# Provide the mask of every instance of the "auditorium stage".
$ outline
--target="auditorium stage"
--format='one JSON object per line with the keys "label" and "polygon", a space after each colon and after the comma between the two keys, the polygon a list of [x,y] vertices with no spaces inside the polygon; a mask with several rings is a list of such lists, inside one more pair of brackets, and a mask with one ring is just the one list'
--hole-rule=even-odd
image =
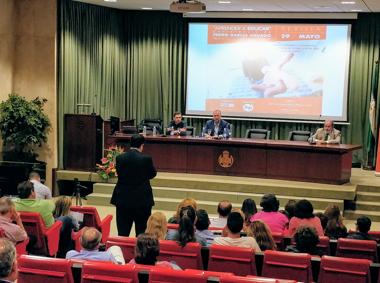
{"label": "auditorium stage", "polygon": [[[159,172],[156,178],[152,180],[152,184],[156,203],[155,210],[174,211],[179,201],[187,197],[195,198],[198,202],[200,208],[204,208],[211,213],[215,213],[217,204],[220,200],[227,199],[231,201],[234,207],[240,207],[245,198],[251,198],[255,200],[258,206],[262,195],[266,193],[273,193],[277,195],[280,201],[280,206],[283,207],[289,199],[299,200],[305,197],[312,202],[316,211],[323,211],[329,203],[336,203],[342,210],[347,219],[355,219],[360,215],[368,215],[375,221],[380,222],[380,177],[375,177],[374,172],[353,168],[351,182],[341,185],[336,185],[302,182],[267,179],[213,175],[174,173]],[[99,178],[98,174],[91,172],[58,170],[56,174],[56,181],[77,179],[80,181],[93,183],[93,193],[88,196],[88,205],[108,206],[116,179],[105,182]]]}

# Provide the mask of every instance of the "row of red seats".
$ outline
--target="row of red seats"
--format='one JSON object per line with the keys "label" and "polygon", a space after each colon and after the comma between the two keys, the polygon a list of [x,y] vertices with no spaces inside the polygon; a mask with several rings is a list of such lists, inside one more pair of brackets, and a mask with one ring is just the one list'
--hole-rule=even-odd
{"label": "row of red seats", "polygon": [[[217,272],[198,270],[194,270],[176,271],[168,269],[157,268],[153,266],[133,265],[116,265],[111,263],[103,262],[85,261],[82,266],[81,279],[81,283],[110,282],[132,282],[169,283],[175,282],[188,283],[201,283],[212,282],[227,283],[238,282],[242,283],[255,282],[282,282],[284,283],[300,281],[305,282],[312,282],[311,278],[295,279],[275,279],[252,276],[243,277],[223,272]],[[69,260],[22,255],[19,259],[19,274],[18,283],[33,283],[37,282],[52,283],[74,283],[74,278],[71,269],[73,263]],[[326,256],[322,256],[321,265],[318,282],[324,283],[337,282],[346,282],[367,283],[371,282],[369,269],[370,261],[366,260],[342,258]],[[277,274],[282,277],[289,272],[288,266],[284,263],[273,275]],[[141,279],[141,272],[148,272],[148,280]],[[292,267],[293,270],[304,269],[304,265],[301,263],[296,267]]]}
{"label": "row of red seats", "polygon": [[[189,243],[183,249],[174,241],[161,240],[160,243],[161,260],[175,260],[181,267],[202,269],[201,261],[205,262],[205,260],[200,259],[201,251],[201,246],[197,243]],[[376,262],[377,258],[377,245],[375,241],[371,241],[348,239],[342,239],[337,240],[337,247],[336,256],[343,257],[358,258],[367,259]],[[136,242],[136,238],[115,236],[117,237],[109,237],[106,243],[106,248],[117,245],[122,249],[124,257],[127,262],[134,257],[134,251]],[[229,249],[221,246],[213,245],[210,249],[210,254],[209,258],[211,259],[214,254],[219,252],[217,250],[222,250],[227,260],[230,258],[236,258],[237,254],[235,252],[247,250],[248,251],[240,256],[249,258],[255,255],[251,253],[251,249],[246,249],[233,247]],[[328,255],[329,247],[329,240],[327,237],[323,237],[323,241],[320,242],[320,247],[326,251],[325,255]]]}
{"label": "row of red seats", "polygon": [[[36,243],[34,247],[38,254],[49,256],[55,256],[58,251],[60,235],[60,232],[62,224],[60,221],[56,221],[51,227],[47,228],[44,223],[39,213],[33,212],[20,212],[20,216],[27,233],[36,237]],[[102,243],[105,243],[109,236],[111,223],[113,216],[108,214],[104,219],[101,219],[95,207],[87,207],[73,206],[70,210],[83,214],[83,222],[82,226],[94,227],[102,233]],[[79,236],[80,238],[80,232],[72,234],[72,237],[75,242],[76,249],[80,249]],[[18,249],[18,254],[26,254],[26,250],[25,250],[27,243],[23,242]]]}

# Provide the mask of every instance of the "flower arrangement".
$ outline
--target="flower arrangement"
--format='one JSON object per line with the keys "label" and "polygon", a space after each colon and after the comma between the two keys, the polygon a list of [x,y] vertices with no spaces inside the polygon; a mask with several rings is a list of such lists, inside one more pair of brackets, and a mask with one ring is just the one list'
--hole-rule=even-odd
{"label": "flower arrangement", "polygon": [[107,180],[113,177],[117,177],[116,168],[116,157],[120,154],[124,152],[124,150],[122,147],[112,146],[105,150],[105,155],[106,156],[101,159],[101,164],[96,164],[97,172],[97,173],[102,179]]}

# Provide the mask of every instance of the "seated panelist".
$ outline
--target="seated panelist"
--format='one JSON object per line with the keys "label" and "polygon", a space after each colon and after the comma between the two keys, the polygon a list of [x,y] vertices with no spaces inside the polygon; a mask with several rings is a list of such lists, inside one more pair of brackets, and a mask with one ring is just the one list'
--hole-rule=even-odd
{"label": "seated panelist", "polygon": [[169,124],[166,133],[172,135],[182,135],[182,134],[186,135],[186,123],[182,121],[182,114],[179,112],[175,112],[173,115],[173,119]]}
{"label": "seated panelist", "polygon": [[338,130],[334,128],[334,122],[331,120],[326,120],[324,124],[324,127],[322,128],[317,129],[316,133],[311,137],[310,137],[309,141],[314,143],[315,142],[318,144],[339,144],[341,141],[341,132]]}
{"label": "seated panelist", "polygon": [[203,134],[204,134],[206,138],[221,138],[225,133],[229,138],[229,134],[230,124],[226,121],[222,119],[221,111],[219,110],[214,110],[213,113],[213,119],[207,121],[204,127]]}

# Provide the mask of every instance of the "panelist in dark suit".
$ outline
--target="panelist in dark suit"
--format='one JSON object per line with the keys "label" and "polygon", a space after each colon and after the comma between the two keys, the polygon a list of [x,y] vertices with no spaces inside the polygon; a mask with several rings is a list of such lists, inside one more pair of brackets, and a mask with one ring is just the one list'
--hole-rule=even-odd
{"label": "panelist in dark suit", "polygon": [[214,110],[213,113],[213,119],[207,121],[203,131],[203,134],[208,138],[212,137],[215,138],[222,137],[226,130],[226,132],[227,138],[229,135],[229,130],[230,124],[224,120],[222,118],[221,111],[219,110]]}
{"label": "panelist in dark suit", "polygon": [[175,112],[173,115],[173,119],[169,124],[167,130],[167,134],[174,135],[181,135],[182,133],[186,134],[186,123],[182,121],[182,116],[181,112]]}
{"label": "panelist in dark suit", "polygon": [[119,155],[116,159],[116,169],[118,176],[118,180],[111,199],[111,204],[116,205],[116,217],[118,233],[119,236],[129,236],[133,222],[135,222],[135,231],[137,236],[145,231],[147,221],[151,213],[151,209],[154,204],[154,202],[150,180],[156,176],[156,171],[151,157],[146,155],[142,154],[145,140],[143,136],[136,134],[131,137],[130,148],[127,152]]}

